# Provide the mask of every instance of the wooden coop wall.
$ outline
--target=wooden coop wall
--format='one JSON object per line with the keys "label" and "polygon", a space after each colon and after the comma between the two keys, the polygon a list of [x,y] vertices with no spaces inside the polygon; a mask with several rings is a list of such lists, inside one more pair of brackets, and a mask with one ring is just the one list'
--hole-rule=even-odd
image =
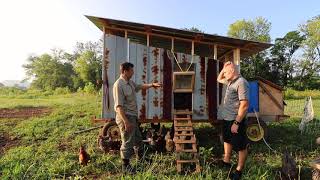
{"label": "wooden coop wall", "polygon": [[[284,114],[283,95],[282,91],[271,86],[267,84],[260,81],[259,82],[259,110],[260,110],[259,114],[262,115],[267,116],[282,115]],[[269,93],[273,96],[277,103],[276,103],[272,100],[268,94],[261,86],[261,85],[266,88]]]}
{"label": "wooden coop wall", "polygon": [[[146,91],[139,91],[137,94],[138,114],[138,118],[142,120],[154,120],[156,119],[171,120],[172,118],[174,100],[173,93],[173,84],[172,80],[173,70],[176,63],[169,51],[165,49],[138,44],[130,41],[129,39],[112,35],[106,35],[104,47],[104,67],[106,74],[103,74],[104,78],[103,89],[103,105],[102,118],[115,118],[114,106],[112,90],[114,82],[117,80],[120,74],[120,64],[128,60],[130,62],[134,64],[134,73],[132,80],[138,84],[157,82],[162,83],[163,87],[159,89],[150,89]],[[206,57],[195,56],[193,61],[195,74],[194,89],[192,99],[192,110],[193,120],[206,120],[211,119],[215,120],[217,117],[217,105],[221,87],[217,83],[217,75],[219,68],[217,61]],[[174,53],[179,63],[190,63],[192,59],[191,55],[182,53]]]}

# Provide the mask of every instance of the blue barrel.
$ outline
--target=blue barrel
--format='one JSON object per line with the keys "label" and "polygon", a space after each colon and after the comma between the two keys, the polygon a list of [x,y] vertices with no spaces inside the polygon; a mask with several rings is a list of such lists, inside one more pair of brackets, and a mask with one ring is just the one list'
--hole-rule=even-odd
{"label": "blue barrel", "polygon": [[250,91],[249,98],[249,106],[248,113],[254,113],[254,109],[257,112],[259,112],[259,88],[258,81],[249,81],[249,93]]}

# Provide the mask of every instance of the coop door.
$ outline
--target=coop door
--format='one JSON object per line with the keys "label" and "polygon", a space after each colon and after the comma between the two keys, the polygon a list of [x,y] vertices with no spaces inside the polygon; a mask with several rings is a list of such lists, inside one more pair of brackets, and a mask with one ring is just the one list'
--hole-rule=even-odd
{"label": "coop door", "polygon": [[188,72],[174,72],[173,75],[173,81],[174,101],[174,109],[177,110],[187,110],[192,111],[192,101],[194,86],[195,75],[194,71],[190,71]]}

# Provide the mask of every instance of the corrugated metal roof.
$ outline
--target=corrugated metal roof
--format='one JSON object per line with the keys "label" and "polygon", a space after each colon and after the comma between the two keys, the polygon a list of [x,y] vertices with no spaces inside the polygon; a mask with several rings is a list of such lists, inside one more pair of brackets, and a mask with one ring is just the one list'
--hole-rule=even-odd
{"label": "corrugated metal roof", "polygon": [[[175,37],[175,52],[190,53],[191,51],[191,43],[187,44],[183,44],[183,40],[195,41],[195,54],[210,57],[213,48],[209,46],[214,44],[218,45],[218,58],[229,52],[235,48],[241,48],[241,57],[247,57],[251,55],[255,54],[268,48],[272,46],[272,44],[246,40],[222,36],[177,29],[154,25],[131,22],[119,20],[98,17],[90,16],[86,16],[89,20],[95,24],[102,32],[104,27],[105,30],[112,34],[124,37],[125,35],[124,31],[128,31],[127,37],[136,42],[142,44],[146,44],[146,39],[145,33],[149,33],[152,39],[151,40],[152,46],[161,48],[170,49],[171,47],[171,40],[165,37]],[[179,43],[179,39],[182,40]]]}

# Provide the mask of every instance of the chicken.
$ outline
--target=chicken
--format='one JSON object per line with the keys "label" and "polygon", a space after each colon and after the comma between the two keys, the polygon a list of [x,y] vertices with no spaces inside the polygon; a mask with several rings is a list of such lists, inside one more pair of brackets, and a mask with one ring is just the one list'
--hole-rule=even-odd
{"label": "chicken", "polygon": [[109,150],[110,146],[109,148],[107,141],[106,143],[106,138],[104,136],[100,135],[98,137],[98,143],[99,149],[103,151],[105,153],[109,152],[110,148]]}
{"label": "chicken", "polygon": [[316,144],[320,145],[320,138],[319,136],[316,140]]}
{"label": "chicken", "polygon": [[168,131],[165,137],[165,141],[166,143],[165,147],[168,152],[172,152],[174,149],[174,143],[172,139],[171,138],[170,131]]}
{"label": "chicken", "polygon": [[297,179],[297,174],[298,176],[297,170],[296,163],[293,157],[288,154],[288,152],[284,152],[284,154],[282,158],[282,166],[281,171],[282,175],[282,179]]}
{"label": "chicken", "polygon": [[165,152],[166,148],[165,149],[166,143],[166,142],[163,136],[161,135],[157,136],[157,137],[155,141],[155,147],[156,151],[161,152]]}
{"label": "chicken", "polygon": [[90,159],[90,156],[86,151],[84,147],[85,146],[80,146],[79,157],[79,161],[80,165],[82,165],[86,166]]}

